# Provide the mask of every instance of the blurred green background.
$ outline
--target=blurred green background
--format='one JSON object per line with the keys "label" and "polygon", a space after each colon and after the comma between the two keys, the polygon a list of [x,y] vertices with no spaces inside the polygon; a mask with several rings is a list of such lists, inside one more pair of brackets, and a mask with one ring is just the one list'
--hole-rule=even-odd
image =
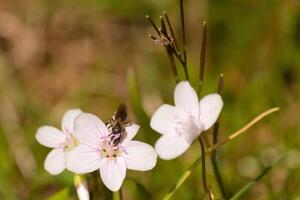
{"label": "blurred green background", "polygon": [[[0,199],[44,199],[73,184],[72,174],[66,171],[57,177],[50,176],[43,168],[43,162],[49,150],[37,143],[34,136],[37,127],[47,124],[59,127],[62,115],[67,109],[78,107],[84,111],[94,113],[104,120],[110,118],[120,102],[125,102],[128,106],[131,119],[140,123],[142,127],[137,137],[141,140],[153,144],[159,135],[148,129],[148,124],[135,113],[128,87],[128,74],[136,76],[144,108],[150,116],[163,102],[173,104],[173,92],[175,85],[165,51],[150,40],[147,34],[154,33],[144,14],[149,14],[157,23],[162,12],[166,9],[174,26],[179,27],[178,0],[130,0],[126,1],[118,0],[0,0],[0,195]],[[282,109],[261,122],[242,136],[219,149],[221,171],[227,187],[232,194],[257,175],[261,169],[278,155],[287,151],[287,157],[242,198],[245,199],[300,200],[300,168],[300,103],[299,99],[300,91],[299,77],[300,67],[300,2],[296,0],[204,0],[200,1],[188,0],[185,4],[188,47],[188,66],[193,84],[196,88],[199,65],[199,55],[202,33],[202,22],[207,20],[208,32],[208,47],[205,80],[202,94],[216,92],[219,73],[224,73],[224,108],[221,116],[220,137],[225,137],[241,127],[261,112],[271,107],[277,106]],[[196,160],[200,152],[199,144],[195,143],[184,155],[177,159],[170,161],[159,160],[155,169],[148,172],[136,172],[128,171],[128,177],[136,179],[153,195],[148,199],[161,199],[171,188],[183,172]],[[173,199],[198,199],[202,196],[201,169],[199,166],[196,171],[178,191]],[[148,195],[141,197],[132,179],[126,179],[123,190],[125,199],[142,199]],[[211,166],[208,161],[208,182],[214,188],[214,192],[219,195]],[[176,28],[176,33],[179,38],[179,32]]]}

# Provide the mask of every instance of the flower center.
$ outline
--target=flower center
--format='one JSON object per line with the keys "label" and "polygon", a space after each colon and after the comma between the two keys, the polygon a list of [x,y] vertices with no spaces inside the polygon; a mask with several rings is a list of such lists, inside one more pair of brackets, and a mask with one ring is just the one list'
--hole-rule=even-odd
{"label": "flower center", "polygon": [[115,145],[112,143],[111,142],[109,137],[103,141],[98,150],[99,153],[101,157],[111,158],[115,158],[122,155],[123,152],[125,152],[121,145]]}
{"label": "flower center", "polygon": [[70,133],[64,133],[66,134],[65,138],[66,136],[64,143],[62,143],[62,145],[65,151],[69,151],[78,145],[79,143],[78,139],[74,137],[74,135]]}
{"label": "flower center", "polygon": [[175,130],[178,135],[178,136],[183,137],[185,138],[187,142],[192,143],[196,137],[200,134],[203,129],[203,125],[199,122],[200,121],[196,119],[190,114],[186,114],[188,115],[183,115],[179,117],[176,118],[177,122],[176,125]]}

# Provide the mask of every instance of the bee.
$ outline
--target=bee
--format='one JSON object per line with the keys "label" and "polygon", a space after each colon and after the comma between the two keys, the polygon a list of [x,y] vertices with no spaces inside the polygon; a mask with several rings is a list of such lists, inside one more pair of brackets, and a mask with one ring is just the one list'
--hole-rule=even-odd
{"label": "bee", "polygon": [[106,125],[110,132],[110,140],[111,144],[115,146],[121,143],[127,135],[125,128],[131,124],[128,120],[127,117],[127,108],[125,104],[123,103],[119,105],[117,110],[115,114],[113,115],[111,119],[109,119],[106,123]]}

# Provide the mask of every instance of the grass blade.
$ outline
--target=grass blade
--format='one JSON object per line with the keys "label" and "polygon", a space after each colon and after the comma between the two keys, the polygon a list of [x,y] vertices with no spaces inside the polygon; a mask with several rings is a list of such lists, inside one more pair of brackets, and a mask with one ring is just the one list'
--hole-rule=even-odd
{"label": "grass blade", "polygon": [[285,153],[277,158],[267,167],[265,167],[265,168],[256,178],[252,180],[244,186],[234,195],[229,199],[231,200],[236,200],[240,199],[242,195],[243,195],[247,192],[260,180],[270,171],[273,167],[285,157]]}
{"label": "grass blade", "polygon": [[150,119],[146,113],[143,107],[142,102],[141,96],[139,90],[137,82],[137,79],[133,69],[131,67],[127,72],[127,79],[129,92],[130,98],[132,104],[133,110],[136,115],[136,116],[141,124],[148,124],[150,123]]}

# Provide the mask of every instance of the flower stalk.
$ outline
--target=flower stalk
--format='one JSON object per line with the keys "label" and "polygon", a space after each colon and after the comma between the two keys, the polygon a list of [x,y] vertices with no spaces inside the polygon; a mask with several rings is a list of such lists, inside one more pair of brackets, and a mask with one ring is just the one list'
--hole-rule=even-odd
{"label": "flower stalk", "polygon": [[[207,31],[206,22],[204,22],[203,25],[203,30],[201,47],[200,58],[199,80],[198,96],[200,96],[201,90],[203,84],[204,72],[205,63],[206,47],[207,35]],[[209,196],[209,191],[206,180],[206,172],[205,153],[204,144],[201,137],[200,136],[198,140],[199,140],[201,151],[202,174],[203,188],[206,195],[207,196]],[[206,134],[203,134],[203,139],[207,147],[209,147],[211,146],[208,138]]]}
{"label": "flower stalk", "polygon": [[166,39],[166,41],[168,45],[164,45],[170,62],[172,67],[174,76],[176,82],[177,84],[180,80],[178,76],[177,68],[174,57],[174,52],[176,52],[176,50],[174,49],[176,46],[174,41],[176,40],[172,39],[171,39],[167,32],[166,26],[164,20],[165,19],[161,16],[160,15],[161,27],[160,31],[162,39]]}
{"label": "flower stalk", "polygon": [[184,62],[183,67],[186,79],[189,80],[189,76],[187,66],[187,60],[186,43],[186,35],[185,28],[184,11],[183,0],[179,0],[180,8],[180,14],[181,24],[182,38],[182,42],[183,46],[182,49]]}
{"label": "flower stalk", "polygon": [[209,191],[206,178],[206,162],[205,149],[204,144],[201,138],[201,135],[198,139],[200,144],[201,150],[201,156],[202,172],[202,177],[203,189],[206,195]]}
{"label": "flower stalk", "polygon": [[201,41],[200,61],[199,78],[199,83],[198,96],[201,92],[201,91],[203,83],[204,76],[205,64],[206,52],[207,36],[207,28],[206,21],[204,21],[203,24],[202,43]]}
{"label": "flower stalk", "polygon": [[[206,52],[207,34],[207,30],[206,21],[204,21],[203,24],[203,30],[201,46],[200,56],[200,60],[199,77],[199,81],[198,96],[200,96],[203,83],[205,68],[205,62]],[[203,134],[203,136],[204,144],[208,147],[212,146],[211,145],[209,140],[207,134]]]}
{"label": "flower stalk", "polygon": [[123,200],[123,196],[122,187],[120,188],[118,194],[119,192],[119,200]]}
{"label": "flower stalk", "polygon": [[[217,149],[216,149],[212,151],[211,157],[211,161],[214,173],[223,198],[226,199],[228,198],[228,193],[225,186],[224,182],[222,178],[221,172],[219,169],[218,158]],[[220,123],[220,119],[218,119],[213,128],[213,145],[216,145],[218,142],[218,136]],[[218,92],[221,96],[223,92],[223,82],[224,84],[223,74],[221,74],[219,79],[218,88]]]}

